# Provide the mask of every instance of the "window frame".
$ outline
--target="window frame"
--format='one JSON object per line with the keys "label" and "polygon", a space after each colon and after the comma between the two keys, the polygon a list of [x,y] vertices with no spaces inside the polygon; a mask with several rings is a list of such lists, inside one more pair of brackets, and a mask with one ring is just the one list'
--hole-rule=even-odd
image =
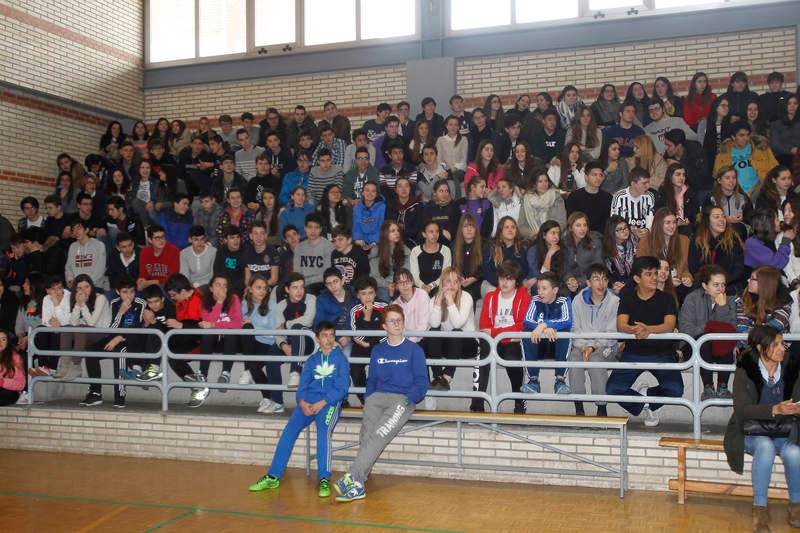
{"label": "window frame", "polygon": [[[529,0],[510,0],[511,20],[510,24],[477,28],[454,30],[452,26],[452,3],[448,0],[442,0],[444,4],[443,15],[443,36],[448,37],[461,37],[471,34],[479,35],[520,30],[527,30],[551,26],[564,26],[616,20],[626,20],[634,18],[680,13],[691,13],[735,7],[758,6],[766,4],[788,3],[788,0],[699,0],[697,5],[680,7],[660,8],[655,7],[656,0],[630,0],[631,6],[610,9],[599,11],[589,9],[589,0],[578,0],[578,16],[562,19],[520,23],[516,22],[516,2]],[[633,7],[635,12],[630,12]]]}
{"label": "window frame", "polygon": [[150,62],[150,0],[146,0],[144,8],[144,67],[149,68],[172,67],[260,57],[277,57],[296,54],[398,43],[422,41],[422,0],[413,0],[415,30],[414,34],[397,37],[364,39],[361,35],[361,0],[355,0],[356,8],[356,40],[335,43],[314,45],[306,45],[304,41],[304,26],[305,4],[304,0],[295,0],[295,42],[260,46],[255,46],[255,0],[246,0],[245,12],[246,20],[246,51],[242,53],[235,53],[203,57],[199,56],[200,41],[199,22],[200,18],[199,0],[195,0],[195,36],[194,57],[177,60]]}

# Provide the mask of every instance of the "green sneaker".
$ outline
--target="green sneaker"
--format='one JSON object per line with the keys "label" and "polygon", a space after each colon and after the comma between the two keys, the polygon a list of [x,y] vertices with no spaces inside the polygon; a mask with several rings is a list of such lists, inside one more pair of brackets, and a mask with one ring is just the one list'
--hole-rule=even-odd
{"label": "green sneaker", "polygon": [[319,480],[319,485],[318,496],[321,498],[328,498],[331,494],[330,483],[327,478],[323,478]]}
{"label": "green sneaker", "polygon": [[274,477],[269,475],[265,475],[257,482],[249,486],[248,490],[252,492],[262,491],[268,489],[275,489],[279,487],[280,482],[279,478]]}

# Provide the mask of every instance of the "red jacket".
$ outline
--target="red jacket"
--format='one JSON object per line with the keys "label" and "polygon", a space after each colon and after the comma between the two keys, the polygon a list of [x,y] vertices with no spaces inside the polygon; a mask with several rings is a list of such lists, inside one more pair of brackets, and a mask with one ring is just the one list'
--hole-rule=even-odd
{"label": "red jacket", "polygon": [[[523,321],[530,303],[531,297],[527,290],[524,286],[519,286],[515,293],[512,305],[512,312],[514,323],[512,326],[501,328],[494,327],[494,321],[497,310],[500,287],[488,293],[484,298],[479,324],[481,330],[490,329],[490,335],[494,337],[504,332],[514,332],[523,331]],[[511,342],[511,339],[503,339],[502,343]]]}
{"label": "red jacket", "polygon": [[196,328],[198,323],[202,320],[202,296],[200,292],[194,289],[192,296],[187,300],[176,303],[176,319],[181,322],[184,322],[184,327],[189,327]]}

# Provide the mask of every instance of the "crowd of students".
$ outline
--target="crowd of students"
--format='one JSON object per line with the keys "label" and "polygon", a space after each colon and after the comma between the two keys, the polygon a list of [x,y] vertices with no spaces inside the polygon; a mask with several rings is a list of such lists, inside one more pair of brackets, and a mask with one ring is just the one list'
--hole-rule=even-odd
{"label": "crowd of students", "polygon": [[[704,73],[694,75],[686,98],[675,95],[668,79],[658,77],[651,96],[641,83],[632,83],[621,102],[613,85],[606,84],[595,102],[585,106],[576,87],[566,86],[555,103],[547,92],[520,96],[509,110],[495,94],[469,113],[458,94],[449,99],[449,115],[441,116],[432,97],[421,101],[423,112],[411,120],[408,102],[377,105],[376,116],[355,131],[333,102],[326,102],[318,123],[299,104],[287,119],[271,107],[258,125],[250,112],[241,114],[241,128],[226,114],[215,131],[204,116],[193,133],[182,120],[159,119],[152,129],[138,121],[129,134],[115,121],[82,163],[66,153],[58,155],[55,191],[42,200],[26,196],[16,228],[4,216],[0,220],[2,290],[0,324],[8,341],[0,357],[1,401],[25,401],[24,356],[29,328],[39,325],[87,327],[86,332],[37,335],[37,347],[68,351],[96,350],[132,353],[114,365],[114,375],[145,381],[161,379],[156,336],[109,335],[108,328],[198,329],[202,335],[173,337],[173,352],[225,354],[218,382],[230,382],[236,354],[309,355],[313,344],[304,336],[226,336],[225,329],[311,329],[326,321],[339,330],[377,330],[387,303],[401,306],[407,331],[530,331],[524,341],[503,341],[498,352],[505,359],[670,362],[684,355],[679,343],[648,340],[651,333],[745,331],[765,322],[788,332],[800,319],[795,288],[800,282],[800,199],[794,189],[800,182],[798,95],[783,90],[781,73],[768,76],[769,91],[759,96],[748,89],[746,74],[734,72],[727,92],[714,96]],[[678,371],[650,371],[659,384],[637,391],[631,389],[641,371],[589,370],[592,393],[682,396],[683,381]],[[470,338],[409,338],[431,358],[485,358],[488,348]],[[69,380],[84,373],[80,357],[39,357],[27,373]],[[194,367],[184,360],[171,360],[172,369],[184,380],[196,382],[188,406],[199,407],[208,396],[209,360]],[[281,384],[280,363],[246,363],[240,382]],[[585,392],[587,371],[556,368],[554,393]],[[345,357],[368,356],[382,341],[378,336],[335,338]],[[512,388],[533,394],[541,391],[538,368],[507,367]],[[627,342],[558,339],[558,331],[632,333],[638,338]],[[728,375],[703,372],[703,398],[730,397]],[[742,346],[715,341],[702,356],[731,363]],[[282,392],[264,390],[257,411],[268,414],[284,412]],[[449,390],[456,366],[431,367],[430,388]],[[657,404],[623,404],[633,414],[643,413],[646,425],[658,425]],[[102,404],[101,386],[92,384],[81,406]],[[472,370],[475,390],[487,390],[486,366]],[[368,383],[364,365],[349,365],[354,385]],[[85,358],[86,375],[100,376],[99,358]],[[301,364],[292,364],[287,386],[300,385]],[[114,406],[125,406],[125,386],[114,387]],[[513,411],[525,413],[526,402],[517,400]],[[483,400],[473,400],[471,410],[484,410]]]}

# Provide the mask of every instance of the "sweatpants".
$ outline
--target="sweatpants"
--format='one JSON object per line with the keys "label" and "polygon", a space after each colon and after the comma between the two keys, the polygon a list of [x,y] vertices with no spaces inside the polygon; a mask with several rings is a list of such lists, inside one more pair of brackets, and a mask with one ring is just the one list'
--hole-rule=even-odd
{"label": "sweatpants", "polygon": [[[570,339],[558,339],[554,342],[547,339],[543,339],[538,343],[534,343],[528,338],[522,338],[522,345],[525,360],[529,362],[538,361],[543,350],[554,349],[556,361],[566,361],[570,345]],[[525,367],[529,379],[538,379],[540,371],[540,367]],[[555,376],[566,376],[566,368],[555,368]]]}
{"label": "sweatpants", "polygon": [[[85,362],[88,378],[101,378],[101,368],[100,363],[103,358],[95,357],[86,357]],[[113,373],[115,379],[119,379],[127,365],[126,357],[112,358]],[[104,351],[104,347],[107,342],[113,338],[109,336],[102,339],[89,347],[89,351]],[[113,384],[115,400],[126,396],[126,389],[124,384]],[[113,351],[117,353],[127,353],[128,348],[127,343],[125,341],[118,343]],[[98,383],[93,383],[89,385],[89,392],[101,394],[102,390],[102,385]]]}
{"label": "sweatpants", "polygon": [[[609,373],[608,369],[602,368],[573,368],[568,369],[569,383],[572,393],[577,394],[586,394],[586,375],[588,373],[591,384],[591,394],[604,395],[606,392],[606,387]],[[589,360],[591,362],[602,362],[604,363],[617,361],[618,351],[612,351],[606,355],[601,348],[591,353]],[[581,352],[581,348],[573,345],[570,350],[568,358],[569,361],[583,361],[583,357]],[[597,405],[605,405],[607,402],[596,402]]]}
{"label": "sweatpants", "polygon": [[360,435],[360,445],[355,459],[349,471],[354,480],[361,483],[365,483],[374,464],[384,449],[399,432],[412,415],[415,408],[414,403],[407,405],[405,395],[394,393],[374,392],[366,398]]}
{"label": "sweatpants", "polygon": [[286,468],[296,441],[302,430],[312,423],[316,422],[317,434],[317,443],[318,479],[329,479],[332,454],[332,434],[341,412],[341,402],[334,405],[326,405],[321,411],[314,415],[305,415],[299,405],[293,412],[280,437],[268,474],[277,478],[281,478]]}

